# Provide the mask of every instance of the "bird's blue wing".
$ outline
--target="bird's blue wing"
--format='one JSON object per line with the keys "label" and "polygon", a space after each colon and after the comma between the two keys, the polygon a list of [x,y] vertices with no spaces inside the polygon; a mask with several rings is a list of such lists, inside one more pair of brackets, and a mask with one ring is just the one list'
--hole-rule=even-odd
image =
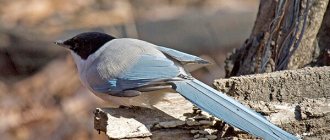
{"label": "bird's blue wing", "polygon": [[102,84],[98,86],[94,86],[94,90],[95,90],[102,93],[117,92],[124,91],[122,90],[132,89],[147,85],[152,83],[159,82],[169,79],[175,78],[180,72],[179,67],[174,64],[174,62],[168,59],[164,56],[158,57],[159,56],[147,55],[141,55],[131,66],[119,75],[116,77],[111,78]]}
{"label": "bird's blue wing", "polygon": [[123,79],[132,80],[136,80],[147,79],[154,80],[167,79],[176,77],[179,73],[179,67],[175,65],[173,61],[170,60],[165,57],[159,57],[148,55],[142,55],[136,63],[128,70],[119,76],[119,78]]}
{"label": "bird's blue wing", "polygon": [[164,53],[165,54],[178,61],[183,64],[192,63],[204,64],[208,64],[209,62],[199,57],[176,50],[164,47],[158,46],[157,45],[157,49]]}

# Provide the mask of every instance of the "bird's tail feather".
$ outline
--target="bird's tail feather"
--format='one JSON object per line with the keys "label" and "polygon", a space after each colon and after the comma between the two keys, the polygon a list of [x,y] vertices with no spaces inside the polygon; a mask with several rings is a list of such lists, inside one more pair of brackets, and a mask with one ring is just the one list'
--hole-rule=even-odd
{"label": "bird's tail feather", "polygon": [[276,126],[254,111],[247,107],[241,104],[237,101],[230,97],[195,79],[191,80],[181,81],[175,81],[174,83],[176,86],[176,91],[178,92],[194,104],[203,110],[213,115],[238,128],[248,132],[256,136],[258,136],[268,140],[269,139],[298,139],[298,138]]}

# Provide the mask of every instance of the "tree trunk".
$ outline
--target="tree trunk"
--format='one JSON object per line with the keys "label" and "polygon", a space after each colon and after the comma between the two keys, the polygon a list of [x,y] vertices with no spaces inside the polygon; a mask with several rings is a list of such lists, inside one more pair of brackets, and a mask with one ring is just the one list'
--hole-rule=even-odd
{"label": "tree trunk", "polygon": [[226,77],[258,73],[270,72],[287,69],[296,69],[304,67],[307,65],[327,65],[329,57],[329,35],[326,31],[330,26],[326,17],[323,21],[323,16],[328,17],[325,14],[327,10],[328,0],[294,0],[290,1],[282,0],[260,0],[259,10],[255,24],[249,39],[246,40],[242,47],[233,52],[226,60]]}

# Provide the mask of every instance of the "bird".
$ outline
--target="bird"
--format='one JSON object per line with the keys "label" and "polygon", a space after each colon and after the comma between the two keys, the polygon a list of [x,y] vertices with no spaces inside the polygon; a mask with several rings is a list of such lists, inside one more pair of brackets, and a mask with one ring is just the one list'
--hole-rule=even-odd
{"label": "bird", "polygon": [[53,42],[58,45],[65,48],[70,51],[76,64],[82,84],[97,96],[116,105],[131,106],[138,106],[147,107],[152,105],[162,98],[165,91],[174,90],[196,106],[201,109],[233,126],[245,131],[255,136],[268,140],[295,140],[299,138],[294,136],[268,121],[264,116],[243,105],[239,102],[223,93],[216,90],[193,77],[184,67],[188,64],[207,64],[209,62],[197,56],[166,47],[156,45],[142,40],[130,38],[117,38],[108,34],[99,32],[84,32],[66,40],[60,40]]}

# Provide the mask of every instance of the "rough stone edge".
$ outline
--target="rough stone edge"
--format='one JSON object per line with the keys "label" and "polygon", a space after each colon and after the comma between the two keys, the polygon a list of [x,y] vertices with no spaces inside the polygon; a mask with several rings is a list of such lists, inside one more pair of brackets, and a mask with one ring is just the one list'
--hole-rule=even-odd
{"label": "rough stone edge", "polygon": [[311,99],[326,98],[330,98],[330,67],[309,67],[301,69],[295,70],[291,70],[279,71],[270,73],[249,75],[236,77],[232,77],[227,79],[221,79],[215,80],[214,85],[216,89],[234,97],[240,100],[259,101],[266,101],[264,102],[274,101],[291,103],[303,101],[306,97]]}
{"label": "rough stone edge", "polygon": [[141,123],[133,118],[117,117],[111,115],[104,110],[100,108],[96,108],[95,112],[94,113],[94,128],[100,132],[105,132],[105,133],[109,138],[110,139],[124,139],[141,138],[141,139],[150,137],[152,135],[151,133],[146,126]]}

